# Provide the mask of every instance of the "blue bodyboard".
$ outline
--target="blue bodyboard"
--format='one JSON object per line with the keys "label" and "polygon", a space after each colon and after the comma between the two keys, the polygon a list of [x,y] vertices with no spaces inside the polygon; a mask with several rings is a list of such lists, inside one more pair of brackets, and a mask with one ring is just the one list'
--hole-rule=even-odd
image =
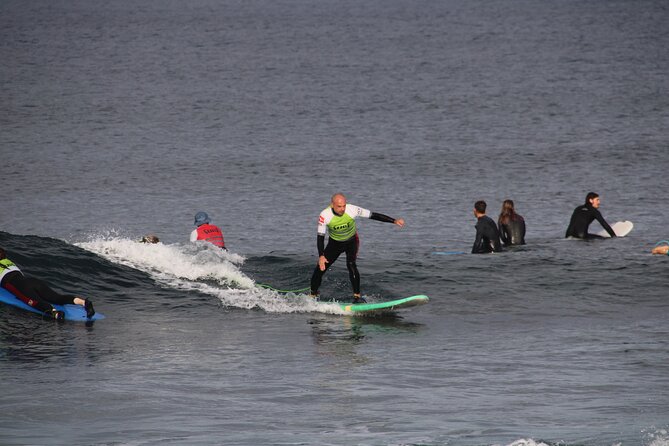
{"label": "blue bodyboard", "polygon": [[[90,318],[86,318],[86,312],[83,306],[71,304],[61,305],[55,305],[54,303],[53,307],[64,312],[65,318],[66,321],[87,322],[99,320],[105,318],[105,316],[97,312]],[[42,315],[43,313],[37,309],[28,305],[19,299],[7,290],[0,287],[0,302],[31,312]]]}

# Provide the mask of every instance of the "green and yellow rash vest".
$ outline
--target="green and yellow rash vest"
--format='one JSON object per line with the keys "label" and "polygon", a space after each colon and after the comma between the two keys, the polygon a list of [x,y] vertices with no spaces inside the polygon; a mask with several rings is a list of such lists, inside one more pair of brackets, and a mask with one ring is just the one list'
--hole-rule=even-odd
{"label": "green and yellow rash vest", "polygon": [[19,271],[20,273],[20,269],[10,260],[6,258],[1,260],[0,261],[0,284],[1,284],[4,277],[9,273],[15,271]]}
{"label": "green and yellow rash vest", "polygon": [[351,204],[347,204],[344,213],[340,216],[335,214],[331,206],[320,212],[318,227],[317,231],[319,236],[324,236],[328,234],[330,238],[336,241],[345,241],[350,239],[356,235],[356,226],[355,219],[358,217],[370,218],[372,213],[368,210]]}

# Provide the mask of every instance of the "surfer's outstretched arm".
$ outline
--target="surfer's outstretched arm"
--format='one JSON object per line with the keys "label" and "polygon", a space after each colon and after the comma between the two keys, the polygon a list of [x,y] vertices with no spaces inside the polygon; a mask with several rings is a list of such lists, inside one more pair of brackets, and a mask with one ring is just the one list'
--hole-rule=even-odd
{"label": "surfer's outstretched arm", "polygon": [[384,214],[373,212],[372,211],[369,218],[378,221],[392,223],[397,225],[401,227],[403,227],[405,223],[403,219],[395,219]]}

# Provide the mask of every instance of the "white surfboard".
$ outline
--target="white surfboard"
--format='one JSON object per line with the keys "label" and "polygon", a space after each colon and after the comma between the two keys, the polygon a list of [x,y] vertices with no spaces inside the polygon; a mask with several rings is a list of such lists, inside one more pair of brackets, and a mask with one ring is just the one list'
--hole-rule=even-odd
{"label": "white surfboard", "polygon": [[[629,221],[619,221],[610,225],[613,230],[618,237],[623,237],[627,235],[633,228],[633,223]],[[595,234],[604,237],[611,237],[606,230],[603,229]]]}

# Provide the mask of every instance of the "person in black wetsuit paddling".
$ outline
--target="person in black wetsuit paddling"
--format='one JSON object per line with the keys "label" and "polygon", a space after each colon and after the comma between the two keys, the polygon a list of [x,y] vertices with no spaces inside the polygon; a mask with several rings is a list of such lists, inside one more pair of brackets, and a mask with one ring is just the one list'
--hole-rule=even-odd
{"label": "person in black wetsuit paddling", "polygon": [[600,206],[600,200],[599,195],[593,192],[589,192],[586,197],[585,204],[575,208],[571,217],[569,225],[566,232],[565,238],[572,237],[584,239],[604,238],[598,235],[588,233],[589,226],[595,218],[612,238],[617,236],[608,223],[604,219],[598,209]]}
{"label": "person in black wetsuit paddling", "polygon": [[495,223],[491,218],[486,215],[486,210],[487,206],[486,202],[481,200],[476,202],[474,206],[474,214],[477,218],[477,222],[475,226],[476,230],[476,238],[472,250],[472,254],[481,253],[499,252],[502,250],[500,240],[499,232]]}
{"label": "person in black wetsuit paddling", "polygon": [[[327,270],[341,254],[345,252],[348,271],[353,290],[353,303],[363,303],[366,301],[361,297],[360,288],[360,276],[356,264],[356,260],[359,244],[359,240],[355,220],[358,216],[384,222],[392,223],[400,227],[404,227],[404,219],[396,219],[347,203],[346,198],[343,194],[338,193],[332,196],[330,205],[320,213],[317,231],[317,246],[319,257],[318,263],[315,268],[311,280],[311,296],[317,297],[322,278]],[[328,243],[325,247],[325,234],[329,235]]]}
{"label": "person in black wetsuit paddling", "polygon": [[508,199],[503,202],[502,209],[498,219],[498,226],[501,240],[504,246],[519,245],[524,245],[526,229],[524,218],[515,212],[513,200]]}
{"label": "person in black wetsuit paddling", "polygon": [[52,304],[64,305],[65,304],[74,304],[84,306],[88,318],[91,318],[95,313],[92,303],[89,299],[85,299],[72,295],[61,295],[57,293],[41,280],[34,278],[24,276],[18,267],[10,260],[6,258],[6,253],[4,249],[0,247],[0,286],[6,289],[23,302],[43,312],[45,316],[61,321],[64,320],[64,312],[55,309]]}

